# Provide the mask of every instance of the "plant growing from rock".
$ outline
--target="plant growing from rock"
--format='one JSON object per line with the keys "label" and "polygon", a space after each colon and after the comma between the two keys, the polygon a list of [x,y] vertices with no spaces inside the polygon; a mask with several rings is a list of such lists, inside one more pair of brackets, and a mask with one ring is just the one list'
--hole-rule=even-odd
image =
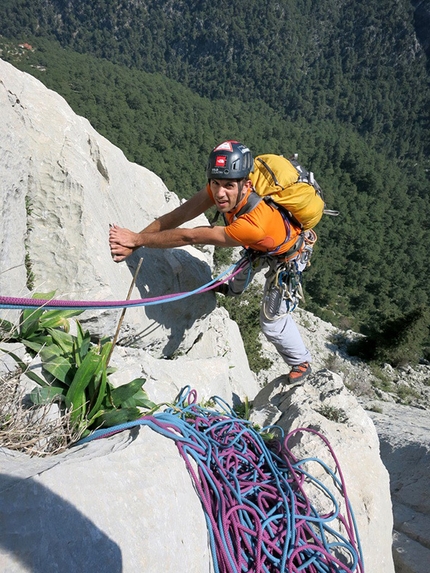
{"label": "plant growing from rock", "polygon": [[339,423],[346,423],[347,419],[347,415],[343,409],[333,406],[324,403],[318,411],[318,412],[327,419],[334,422]]}
{"label": "plant growing from rock", "polygon": [[[109,375],[115,370],[108,365],[112,347],[111,340],[103,340],[93,345],[88,331],[84,331],[80,323],[76,321],[77,331],[76,335],[71,334],[69,319],[80,314],[81,310],[47,310],[41,308],[23,310],[19,327],[9,324],[9,339],[23,344],[32,356],[40,355],[44,377],[40,376],[28,369],[21,359],[13,353],[8,351],[25,374],[38,385],[29,395],[34,405],[42,405],[58,400],[69,416],[72,430],[82,436],[97,428],[113,426],[137,419],[142,415],[142,409],[152,409],[157,406],[148,399],[146,392],[142,389],[145,379],[137,378],[126,384],[116,388],[109,382]],[[48,299],[53,297],[54,293],[36,294],[32,298]]]}
{"label": "plant growing from rock", "polygon": [[70,423],[70,413],[59,414],[58,410],[52,407],[53,403],[46,403],[41,406],[37,405],[29,406],[26,402],[24,390],[20,384],[21,369],[17,368],[14,372],[0,376],[0,442],[3,447],[25,453],[31,456],[42,456],[58,454],[66,449],[70,443],[77,441],[80,437],[79,433],[73,430]]}

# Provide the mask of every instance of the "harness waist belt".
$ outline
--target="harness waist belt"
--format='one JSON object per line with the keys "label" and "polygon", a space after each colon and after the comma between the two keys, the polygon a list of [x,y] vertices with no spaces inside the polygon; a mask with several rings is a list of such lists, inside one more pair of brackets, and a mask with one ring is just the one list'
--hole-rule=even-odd
{"label": "harness waist belt", "polygon": [[286,259],[290,258],[293,255],[300,251],[303,246],[305,238],[303,233],[301,233],[294,245],[287,251],[279,255],[278,256],[279,259],[285,258]]}

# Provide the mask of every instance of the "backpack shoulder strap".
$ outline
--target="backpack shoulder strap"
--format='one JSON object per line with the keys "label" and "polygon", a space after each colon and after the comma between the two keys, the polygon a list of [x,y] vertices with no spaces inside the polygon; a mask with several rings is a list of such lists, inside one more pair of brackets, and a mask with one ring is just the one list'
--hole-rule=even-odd
{"label": "backpack shoulder strap", "polygon": [[235,218],[237,218],[252,211],[263,199],[263,198],[258,195],[253,189],[249,195],[249,196],[245,205],[236,213]]}
{"label": "backpack shoulder strap", "polygon": [[286,224],[291,221],[298,226],[301,227],[301,224],[293,216],[288,209],[286,209],[283,205],[278,203],[272,199],[270,195],[265,196],[263,197],[259,196],[257,192],[254,189],[250,194],[248,198],[247,203],[236,213],[235,218],[239,217],[250,212],[262,201],[276,209],[281,213],[283,219]]}

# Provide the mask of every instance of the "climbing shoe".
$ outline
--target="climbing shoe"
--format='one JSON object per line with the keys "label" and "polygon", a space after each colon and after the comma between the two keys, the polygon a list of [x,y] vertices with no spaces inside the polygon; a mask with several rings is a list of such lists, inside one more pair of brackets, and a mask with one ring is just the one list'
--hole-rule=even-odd
{"label": "climbing shoe", "polygon": [[307,362],[297,365],[293,366],[288,376],[288,382],[291,383],[301,382],[303,379],[311,373],[311,365]]}

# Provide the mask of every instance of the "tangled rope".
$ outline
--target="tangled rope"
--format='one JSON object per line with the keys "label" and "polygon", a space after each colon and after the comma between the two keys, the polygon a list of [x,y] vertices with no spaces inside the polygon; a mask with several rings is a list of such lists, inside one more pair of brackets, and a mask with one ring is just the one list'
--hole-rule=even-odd
{"label": "tangled rope", "polygon": [[[105,430],[99,430],[79,443],[107,436],[138,424],[146,425],[175,442],[193,480],[204,510],[216,573],[239,573],[243,572],[264,573],[363,573],[362,555],[355,522],[338,462],[327,440],[320,433],[304,428],[296,429],[279,441],[266,442],[249,421],[238,418],[234,411],[219,398],[213,398],[222,411],[205,408],[196,404],[196,392],[185,387],[174,406],[161,413]],[[334,471],[317,458],[299,460],[293,456],[288,444],[292,437],[305,432],[315,434],[329,450],[335,466]],[[309,484],[318,489],[330,502],[331,510],[323,514],[318,512],[305,492]],[[331,478],[337,495],[310,474],[304,467],[310,461],[317,462]],[[340,511],[338,497],[344,500],[345,516]]]}

